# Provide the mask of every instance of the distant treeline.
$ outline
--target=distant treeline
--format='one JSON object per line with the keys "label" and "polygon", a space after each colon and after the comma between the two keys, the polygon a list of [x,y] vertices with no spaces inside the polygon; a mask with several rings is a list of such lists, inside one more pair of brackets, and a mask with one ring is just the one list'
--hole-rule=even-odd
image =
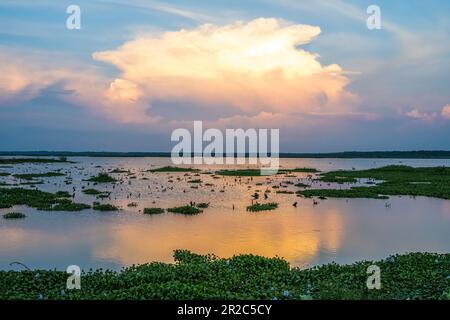
{"label": "distant treeline", "polygon": [[[371,151],[367,152],[351,151],[346,152],[326,153],[280,153],[280,158],[378,158],[411,159],[450,159],[450,151]],[[0,151],[0,156],[41,156],[64,157],[147,157],[170,157],[172,153],[168,152],[81,152],[59,151]]]}

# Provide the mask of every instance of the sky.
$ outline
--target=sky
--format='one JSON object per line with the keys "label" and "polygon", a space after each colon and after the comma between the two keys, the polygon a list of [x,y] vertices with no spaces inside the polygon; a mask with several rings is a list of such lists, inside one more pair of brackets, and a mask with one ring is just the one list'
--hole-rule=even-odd
{"label": "sky", "polygon": [[[174,144],[170,139],[172,131],[177,128],[193,129],[193,120],[202,120],[204,128],[257,128],[280,129],[280,152],[317,152],[391,150],[450,150],[450,2],[438,0],[423,1],[379,0],[364,1],[336,0],[301,1],[297,0],[196,1],[92,0],[53,1],[49,0],[0,0],[0,150],[109,151],[170,151]],[[80,29],[67,29],[67,9],[71,4],[80,7]],[[369,29],[367,7],[377,5],[381,12],[380,29]]]}

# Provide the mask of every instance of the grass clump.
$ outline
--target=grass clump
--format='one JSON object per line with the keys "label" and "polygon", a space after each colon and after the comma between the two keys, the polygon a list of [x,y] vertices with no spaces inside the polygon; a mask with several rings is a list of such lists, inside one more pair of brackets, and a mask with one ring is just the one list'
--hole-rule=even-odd
{"label": "grass clump", "polygon": [[91,177],[91,178],[87,180],[91,182],[102,183],[110,183],[118,181],[112,177],[108,174],[104,172],[101,173],[100,173],[96,176]]}
{"label": "grass clump", "polygon": [[118,211],[119,209],[118,207],[111,204],[101,204],[97,202],[96,201],[93,205],[93,210],[100,211]]}
{"label": "grass clump", "polygon": [[74,211],[75,206],[80,210],[84,209],[86,205],[81,204],[77,206],[71,205],[71,200],[67,199],[68,193],[62,191],[55,193],[44,192],[39,190],[33,189],[11,188],[0,188],[0,208],[10,208],[16,205],[25,205],[40,210],[53,211],[51,210],[66,211]]}
{"label": "grass clump", "polygon": [[15,164],[34,163],[68,163],[67,159],[41,158],[0,158],[0,165],[11,164]]}
{"label": "grass clump", "polygon": [[18,212],[9,212],[11,213],[7,213],[3,215],[3,218],[6,219],[22,219],[26,217],[26,215],[22,213]]}
{"label": "grass clump", "polygon": [[274,210],[279,207],[277,203],[268,203],[266,204],[256,204],[249,206],[247,206],[246,210],[251,212],[255,212],[264,211]]}
{"label": "grass clump", "polygon": [[321,175],[319,179],[325,182],[333,182],[337,183],[350,182],[355,182],[359,179],[369,179],[370,186],[355,186],[348,189],[318,189],[299,191],[296,193],[308,197],[317,196],[341,198],[364,198],[385,199],[389,196],[419,196],[432,197],[444,199],[450,199],[450,167],[421,167],[417,168],[401,165],[391,165],[389,166],[365,170],[339,171],[329,172]]}
{"label": "grass clump", "polygon": [[161,208],[144,208],[144,209],[143,213],[146,214],[151,214],[149,215],[156,214],[161,214],[165,212],[165,210]]}
{"label": "grass clump", "polygon": [[49,172],[45,173],[41,173],[23,174],[14,174],[13,177],[20,179],[28,180],[32,180],[36,178],[51,177],[61,176],[65,176],[65,174],[60,172]]}
{"label": "grass clump", "polygon": [[[66,299],[70,300],[89,299],[117,300],[122,299],[136,300],[147,299],[192,300],[212,299],[229,300],[311,300],[432,300],[447,299],[450,288],[448,273],[450,269],[450,254],[414,253],[393,256],[379,261],[361,261],[348,265],[340,265],[333,263],[308,269],[292,268],[287,261],[280,258],[269,258],[247,254],[234,256],[230,258],[219,258],[213,255],[200,255],[184,250],[176,250],[174,254],[175,264],[155,262],[127,267],[118,272],[107,270],[91,270],[82,274],[82,290],[66,290],[63,296],[60,291],[66,287],[67,275],[65,271],[52,270],[14,271],[0,271],[0,282],[2,286],[0,293],[0,300],[33,299]],[[368,267],[375,264],[382,270],[382,285],[380,290],[369,290],[366,285]],[[38,277],[40,285],[35,285]]]}
{"label": "grass clump", "polygon": [[199,208],[204,209],[208,208],[210,204],[208,203],[200,203],[196,204],[196,207]]}
{"label": "grass clump", "polygon": [[153,173],[160,172],[197,172],[201,171],[198,169],[190,168],[178,167],[170,166],[166,166],[164,167],[157,168],[155,169],[151,169],[147,171],[150,172],[155,172]]}
{"label": "grass clump", "polygon": [[168,212],[180,214],[189,215],[194,215],[198,214],[202,212],[203,211],[193,206],[187,205],[185,206],[183,206],[166,209],[168,210]]}
{"label": "grass clump", "polygon": [[110,193],[105,191],[101,191],[96,189],[90,188],[91,189],[86,189],[82,190],[83,193],[87,195],[100,196],[109,196]]}

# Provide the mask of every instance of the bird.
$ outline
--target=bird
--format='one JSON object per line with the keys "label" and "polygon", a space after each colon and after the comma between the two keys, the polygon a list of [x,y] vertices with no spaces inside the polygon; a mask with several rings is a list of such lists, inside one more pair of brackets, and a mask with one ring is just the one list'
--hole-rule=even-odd
{"label": "bird", "polygon": [[293,205],[295,207],[297,207],[298,202],[294,202]]}

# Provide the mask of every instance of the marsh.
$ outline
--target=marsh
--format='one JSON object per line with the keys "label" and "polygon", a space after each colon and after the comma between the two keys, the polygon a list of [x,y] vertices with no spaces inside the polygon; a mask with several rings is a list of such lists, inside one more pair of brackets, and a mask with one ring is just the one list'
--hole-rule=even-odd
{"label": "marsh", "polygon": [[[2,183],[13,185],[20,181],[13,175],[61,172],[65,175],[41,177],[43,183],[35,187],[40,190],[53,193],[70,194],[73,202],[92,206],[80,211],[42,211],[26,206],[0,209],[1,215],[11,212],[22,212],[27,219],[0,219],[0,270],[22,269],[10,262],[19,261],[34,269],[39,268],[65,270],[68,265],[77,264],[83,269],[105,267],[117,270],[124,266],[155,261],[172,262],[174,249],[187,249],[200,254],[213,253],[221,257],[230,257],[236,254],[251,253],[268,257],[280,256],[295,266],[306,267],[332,262],[347,263],[365,259],[382,259],[394,254],[413,252],[450,252],[450,201],[431,197],[389,196],[389,199],[307,198],[300,197],[295,193],[304,189],[346,188],[340,184],[315,180],[317,173],[313,170],[284,171],[274,176],[239,176],[215,175],[217,171],[249,169],[246,165],[222,166],[204,165],[192,166],[195,170],[154,170],[159,168],[173,166],[169,158],[110,158],[70,157],[69,162],[31,163],[18,163],[7,169],[10,175],[0,177]],[[321,172],[340,170],[359,170],[397,164],[421,167],[450,166],[450,160],[340,159],[280,159],[280,169],[314,168]],[[197,204],[208,203],[208,207],[193,215],[176,214],[166,209],[185,206],[192,202]],[[259,193],[258,203],[278,203],[274,210],[249,212],[245,209],[251,205],[254,193]],[[104,184],[88,180],[106,171],[113,178]],[[117,211],[97,211],[92,208],[94,203],[100,204],[122,209]],[[158,214],[144,214],[146,208],[160,208],[165,212]],[[192,180],[201,180],[197,189],[192,189]],[[100,197],[89,189],[93,189],[108,196]],[[36,188],[24,184],[22,188]]]}

